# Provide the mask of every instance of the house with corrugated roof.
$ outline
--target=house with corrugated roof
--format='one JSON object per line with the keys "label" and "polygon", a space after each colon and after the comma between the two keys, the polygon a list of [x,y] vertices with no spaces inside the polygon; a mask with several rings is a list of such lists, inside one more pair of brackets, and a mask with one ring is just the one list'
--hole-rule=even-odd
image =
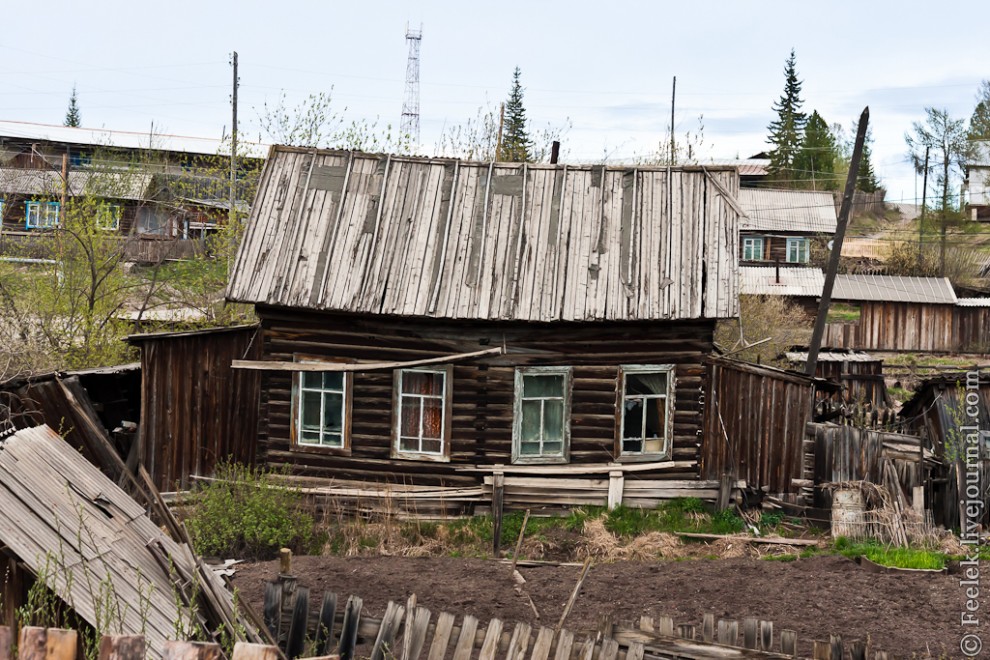
{"label": "house with corrugated roof", "polygon": [[695,166],[668,168],[486,163],[275,146],[269,156],[226,292],[229,301],[252,304],[259,318],[261,355],[233,366],[261,372],[257,460],[307,476],[423,487],[490,487],[505,477],[507,501],[551,506],[622,501],[650,505],[668,497],[692,495],[713,499],[717,485],[698,478],[706,372],[703,359],[712,352],[715,323],[738,314],[738,174],[734,168]]}
{"label": "house with corrugated roof", "polygon": [[[94,214],[98,229],[142,239],[203,239],[225,221],[231,204],[229,156],[222,155],[223,141],[170,135],[44,125],[26,122],[0,121],[0,240],[4,244],[27,244],[63,225],[67,210],[62,206],[85,199],[86,208],[81,212]],[[263,153],[255,144],[247,143],[248,156],[240,159],[235,205],[246,213]]]}
{"label": "house with corrugated roof", "polygon": [[806,266],[810,262],[812,245],[815,240],[825,243],[831,240],[836,231],[837,221],[834,201],[831,192],[801,190],[758,188],[745,188],[740,190],[739,202],[745,213],[740,220],[740,263],[744,266],[765,266],[769,264],[780,264],[788,266]]}

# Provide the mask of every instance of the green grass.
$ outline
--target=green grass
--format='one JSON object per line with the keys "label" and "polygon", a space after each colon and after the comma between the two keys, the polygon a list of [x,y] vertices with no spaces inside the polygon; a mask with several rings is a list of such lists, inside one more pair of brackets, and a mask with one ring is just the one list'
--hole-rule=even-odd
{"label": "green grass", "polygon": [[859,321],[861,312],[859,306],[842,303],[832,303],[829,307],[827,321],[833,323],[854,323]]}
{"label": "green grass", "polygon": [[914,548],[887,547],[874,541],[858,542],[853,542],[844,537],[840,537],[835,540],[833,547],[839,554],[851,558],[863,556],[880,565],[897,568],[914,569],[940,570],[945,567],[947,558],[945,554],[938,551]]}

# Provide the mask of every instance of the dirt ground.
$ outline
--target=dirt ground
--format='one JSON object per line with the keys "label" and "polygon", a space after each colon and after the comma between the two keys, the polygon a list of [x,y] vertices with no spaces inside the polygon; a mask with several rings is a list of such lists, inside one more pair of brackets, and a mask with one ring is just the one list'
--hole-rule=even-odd
{"label": "dirt ground", "polygon": [[[788,628],[797,631],[802,652],[810,655],[811,642],[838,633],[847,641],[871,637],[874,649],[884,650],[899,658],[961,657],[958,646],[962,632],[958,623],[965,601],[958,575],[871,573],[844,557],[822,556],[784,562],[745,558],[709,560],[604,563],[592,566],[565,627],[573,631],[597,628],[606,613],[618,624],[631,624],[642,615],[674,617],[675,622],[700,624],[704,613],[711,612],[718,618],[756,617],[773,621],[777,630]],[[362,596],[367,614],[381,617],[388,600],[403,601],[414,592],[420,605],[436,613],[473,614],[483,623],[492,619],[555,626],[579,575],[580,566],[544,566],[519,568],[526,581],[525,588],[541,615],[538,621],[526,600],[515,591],[509,565],[489,560],[437,557],[378,557],[296,557],[292,570],[317,599],[328,589],[344,598],[352,594]],[[276,577],[277,562],[239,564],[232,583],[260,613],[264,583]],[[989,604],[985,588],[980,612],[985,622]],[[990,642],[990,625],[982,625],[983,638]]]}

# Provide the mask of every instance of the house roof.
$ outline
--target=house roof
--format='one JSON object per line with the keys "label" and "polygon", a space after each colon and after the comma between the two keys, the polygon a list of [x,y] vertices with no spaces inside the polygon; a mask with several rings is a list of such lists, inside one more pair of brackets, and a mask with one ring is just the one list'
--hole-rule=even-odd
{"label": "house roof", "polygon": [[[151,174],[131,172],[105,172],[89,170],[85,171],[70,171],[68,178],[68,192],[70,196],[90,195],[111,199],[132,199],[137,200],[145,198],[152,178]],[[33,196],[45,196],[60,197],[62,189],[63,181],[60,171],[16,168],[0,168],[0,193]]]}
{"label": "house roof", "polygon": [[983,298],[959,298],[956,303],[958,307],[990,307],[990,298],[985,297]]}
{"label": "house roof", "polygon": [[465,319],[542,321],[647,320],[733,317],[737,312],[737,172],[729,167],[633,168],[466,162],[333,151],[275,147],[267,161],[227,291],[232,301],[329,311]]}
{"label": "house roof", "polygon": [[822,191],[785,190],[758,188],[745,188],[740,190],[739,201],[746,214],[740,221],[740,230],[749,231],[776,231],[831,234],[835,233],[837,224],[836,213],[832,193]]}
{"label": "house roof", "polygon": [[957,299],[951,284],[947,278],[856,274],[837,274],[832,297],[835,300],[893,302],[907,302],[937,304],[955,304]]}
{"label": "house roof", "polygon": [[[818,353],[817,362],[882,362],[882,359],[861,351],[845,350],[835,350],[833,351],[825,350]],[[790,351],[785,353],[786,359],[790,362],[803,364],[807,363],[808,357],[808,351]]]}
{"label": "house roof", "polygon": [[751,295],[775,295],[796,297],[809,296],[817,297],[821,295],[824,284],[824,275],[821,269],[809,267],[779,267],[779,283],[777,268],[773,267],[764,267],[742,266],[740,270],[740,293]]}
{"label": "house roof", "polygon": [[[32,140],[97,147],[116,147],[130,149],[147,149],[204,155],[214,155],[221,154],[225,145],[228,153],[230,147],[221,139],[174,135],[163,133],[136,132],[101,128],[79,128],[18,121],[0,120],[0,143],[5,138],[21,141]],[[267,144],[245,140],[243,134],[239,139],[239,147],[243,147],[249,157],[264,158],[269,148]]]}

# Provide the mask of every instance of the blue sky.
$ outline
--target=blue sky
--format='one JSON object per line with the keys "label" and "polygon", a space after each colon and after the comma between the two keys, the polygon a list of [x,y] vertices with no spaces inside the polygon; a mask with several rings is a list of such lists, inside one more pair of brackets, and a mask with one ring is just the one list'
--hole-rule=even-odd
{"label": "blue sky", "polygon": [[403,99],[407,49],[404,36],[407,23],[422,25],[421,80],[422,151],[432,153],[441,129],[474,117],[481,106],[496,106],[507,94],[514,66],[521,66],[527,112],[536,125],[573,125],[564,138],[565,157],[570,163],[630,158],[655,150],[670,118],[671,77],[677,76],[676,130],[696,130],[703,114],[705,157],[742,158],[765,149],[766,125],[774,118],[770,107],[782,92],[784,60],[794,47],[807,111],[817,109],[828,122],[849,126],[867,104],[871,109],[874,163],[892,201],[913,201],[918,183],[906,159],[903,135],[929,106],[944,107],[957,117],[969,117],[980,81],[990,77],[990,41],[966,29],[990,18],[986,3],[856,2],[636,2],[592,3],[581,0],[480,3],[426,1],[336,2],[179,1],[153,4],[132,1],[72,2],[56,0],[45,3],[9,2],[4,17],[8,28],[0,40],[0,119],[61,124],[73,83],[77,88],[84,126],[148,131],[218,138],[230,125],[230,51],[240,53],[240,130],[258,136],[258,111],[284,90],[291,105],[312,93],[333,91],[334,105],[348,116],[398,124]]}

